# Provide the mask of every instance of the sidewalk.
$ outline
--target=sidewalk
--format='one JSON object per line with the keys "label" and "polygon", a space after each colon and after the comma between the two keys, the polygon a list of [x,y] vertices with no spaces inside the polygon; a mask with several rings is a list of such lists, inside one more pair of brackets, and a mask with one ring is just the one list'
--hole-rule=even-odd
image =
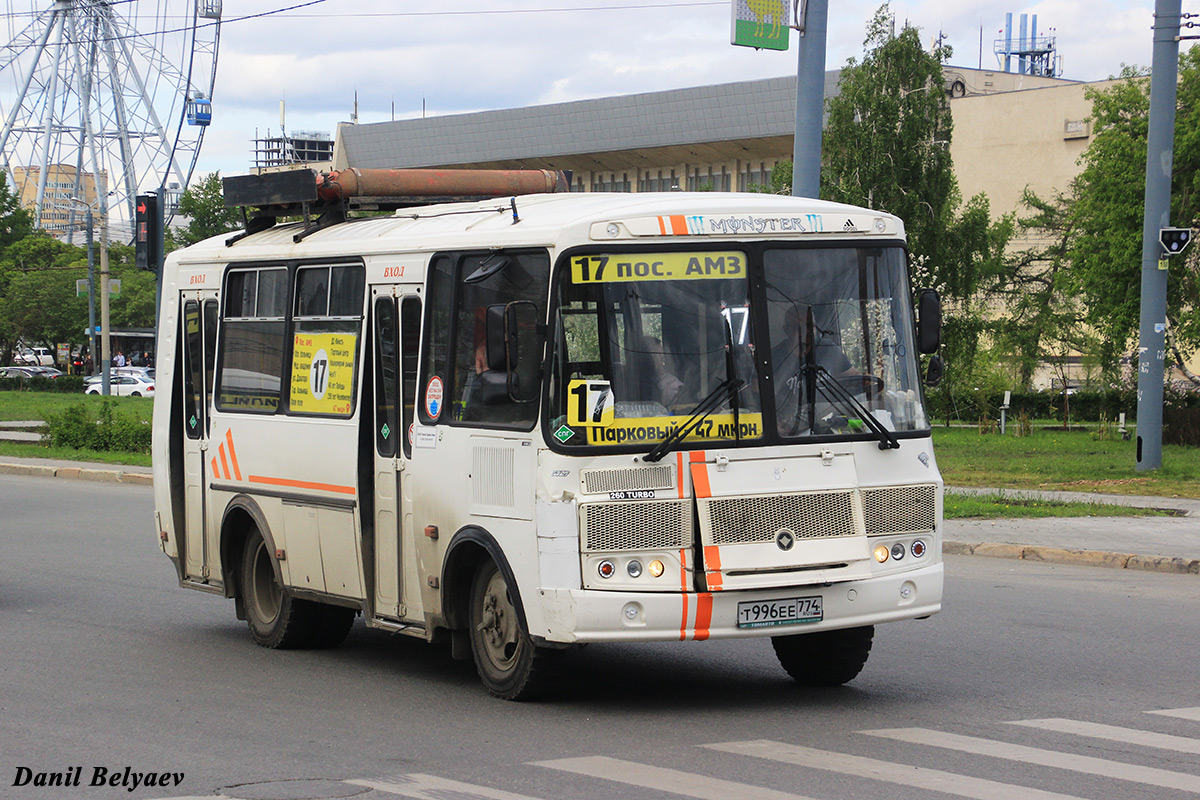
{"label": "sidewalk", "polygon": [[1082,492],[1058,492],[988,488],[974,489],[947,487],[947,492],[970,494],[996,494],[1013,497],[1112,504],[1146,508],[1171,509],[1179,516],[1133,517],[1094,517],[978,520],[947,520],[944,524],[944,553],[1014,558],[1038,561],[1200,575],[1200,500],[1149,496],[1110,495]]}
{"label": "sidewalk", "polygon": [[[1200,575],[1200,500],[1158,497],[1111,495],[1080,492],[1058,492],[947,487],[947,492],[1008,495],[1016,497],[1117,504],[1148,508],[1171,509],[1180,515],[1165,517],[1101,517],[977,520],[949,520],[944,523],[943,546],[944,554],[1001,557],[1044,562]],[[0,456],[0,474],[9,474],[152,485],[151,468],[145,467]],[[37,441],[37,434],[15,427],[23,423],[0,423],[0,438],[16,441]]]}

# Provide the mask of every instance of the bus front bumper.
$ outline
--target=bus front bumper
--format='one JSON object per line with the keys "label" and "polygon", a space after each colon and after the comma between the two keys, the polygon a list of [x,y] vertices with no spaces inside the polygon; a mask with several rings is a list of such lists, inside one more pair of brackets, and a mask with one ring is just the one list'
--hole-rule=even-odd
{"label": "bus front bumper", "polygon": [[[674,593],[543,589],[541,594],[545,641],[566,643],[691,640],[776,636],[871,625],[928,616],[940,610],[943,584],[943,565],[939,562],[922,568],[869,579],[843,583],[798,585],[765,590],[698,593]],[[821,619],[817,621],[750,627],[738,626],[738,604],[820,597]]]}

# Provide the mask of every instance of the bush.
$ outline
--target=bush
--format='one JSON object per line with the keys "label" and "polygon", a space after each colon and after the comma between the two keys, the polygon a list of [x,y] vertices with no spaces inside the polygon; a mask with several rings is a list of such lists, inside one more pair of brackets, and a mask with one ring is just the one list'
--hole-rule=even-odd
{"label": "bush", "polygon": [[[1137,411],[1136,387],[1126,389],[1088,390],[1077,391],[1069,396],[1071,422],[1097,422],[1105,417],[1111,421],[1118,420],[1121,413],[1125,413],[1128,426],[1135,423]],[[988,392],[958,391],[952,397],[931,391],[927,396],[928,414],[931,420],[955,419],[973,424],[978,423],[981,418],[998,419],[1000,406],[1003,402],[1003,392]],[[1011,419],[1023,413],[1034,419],[1063,419],[1063,394],[1060,389],[1041,392],[1012,392],[1007,416]],[[1179,392],[1168,390],[1164,396],[1165,409],[1200,408],[1200,394]]]}
{"label": "bush", "polygon": [[100,451],[114,451],[144,453],[149,454],[151,445],[151,426],[130,415],[116,413],[112,401],[104,400],[101,405],[98,420],[91,417],[84,402],[80,402],[71,406],[60,413],[47,414],[45,431],[43,435],[51,446]]}

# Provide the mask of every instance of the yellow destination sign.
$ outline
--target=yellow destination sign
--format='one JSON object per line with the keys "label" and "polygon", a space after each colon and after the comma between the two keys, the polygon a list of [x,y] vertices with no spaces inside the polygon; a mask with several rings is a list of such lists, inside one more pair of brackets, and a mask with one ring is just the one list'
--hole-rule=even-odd
{"label": "yellow destination sign", "polygon": [[744,279],[747,274],[745,254],[737,251],[718,252],[672,252],[617,254],[605,254],[576,256],[571,259],[571,274],[574,284],[699,279]]}
{"label": "yellow destination sign", "polygon": [[294,341],[290,388],[290,408],[294,411],[347,416],[352,413],[357,339],[357,335],[342,333],[296,333]]}
{"label": "yellow destination sign", "polygon": [[[674,416],[670,417],[628,418],[615,419],[608,427],[587,427],[588,445],[622,444],[650,444],[661,441],[689,420],[691,416]],[[762,415],[757,413],[743,413],[739,415],[738,428],[735,434],[733,414],[712,414],[703,420],[685,437],[684,441],[730,440],[735,438],[748,439],[762,438],[763,433]]]}

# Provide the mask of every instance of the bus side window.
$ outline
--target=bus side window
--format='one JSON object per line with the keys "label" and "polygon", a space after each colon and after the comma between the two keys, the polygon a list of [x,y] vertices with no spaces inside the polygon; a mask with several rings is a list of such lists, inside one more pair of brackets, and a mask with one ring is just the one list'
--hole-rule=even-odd
{"label": "bus side window", "polygon": [[285,350],[288,278],[286,268],[231,269],[226,278],[222,324],[224,333],[221,338],[217,382],[216,405],[221,411],[238,411],[258,413],[274,413],[278,407],[284,372],[283,357]]}
{"label": "bus side window", "polygon": [[[464,422],[523,428],[531,427],[537,416],[537,403],[519,400],[537,398],[544,344],[537,330],[544,321],[548,289],[549,259],[545,252],[508,251],[500,255],[508,262],[501,268],[487,274],[487,263],[499,254],[470,254],[462,259],[459,275],[464,278],[483,271],[488,276],[476,281],[460,281],[456,299],[455,352],[455,381],[451,396],[454,419]],[[501,322],[509,322],[515,330],[516,352],[508,355],[514,370],[510,378],[503,359],[493,362],[488,352],[488,325],[492,325],[498,337]]]}
{"label": "bus side window", "polygon": [[378,297],[374,303],[377,361],[375,381],[377,386],[376,429],[377,453],[385,458],[394,456],[396,452],[395,444],[397,436],[406,437],[407,427],[397,431],[396,405],[397,371],[395,300],[390,297]]}
{"label": "bus side window", "polygon": [[289,379],[288,410],[293,413],[348,417],[354,413],[357,388],[357,367],[361,350],[360,343],[365,285],[365,271],[361,265],[304,266],[297,269],[294,316],[292,322],[292,360]]}
{"label": "bus side window", "polygon": [[201,438],[204,427],[204,409],[201,399],[202,374],[201,345],[202,330],[201,325],[200,304],[193,300],[189,300],[184,303],[183,317],[185,368],[183,372],[184,386],[184,412],[185,428],[188,438],[195,439]]}
{"label": "bus side window", "polygon": [[401,392],[402,404],[402,416],[401,439],[405,456],[412,457],[412,445],[408,432],[413,425],[417,384],[418,353],[420,340],[422,303],[418,297],[405,297],[401,302],[400,318],[401,334],[401,350],[400,359],[402,388]]}

